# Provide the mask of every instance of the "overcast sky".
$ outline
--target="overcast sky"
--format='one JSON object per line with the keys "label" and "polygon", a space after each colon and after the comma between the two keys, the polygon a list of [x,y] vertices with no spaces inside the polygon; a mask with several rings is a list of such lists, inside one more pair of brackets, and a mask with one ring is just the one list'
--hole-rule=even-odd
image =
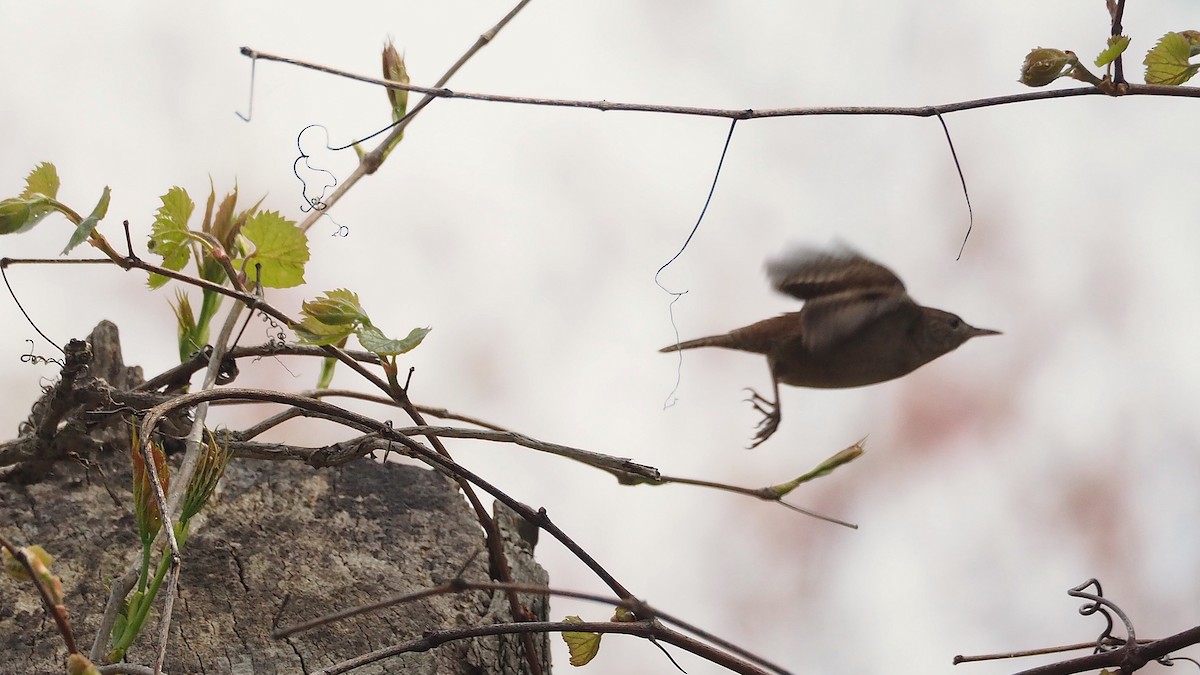
{"label": "overcast sky", "polygon": [[[685,294],[674,306],[653,275],[681,247],[703,205],[728,127],[727,120],[441,100],[421,114],[382,169],[359,184],[312,232],[308,285],[270,297],[288,312],[325,289],[355,289],[379,326],[395,335],[423,325],[434,330],[411,358],[414,400],[479,417],[544,440],[633,458],[672,474],[758,486],[787,480],[869,433],[864,458],[795,494],[793,501],[861,524],[855,533],[744,498],[682,487],[624,488],[595,470],[521,450],[459,441],[451,446],[461,462],[550,514],[637,596],[798,672],[853,673],[890,671],[987,675],[1031,667],[1034,661],[951,666],[952,656],[1093,640],[1101,628],[1064,591],[1094,575],[1147,638],[1197,625],[1196,536],[1200,378],[1195,160],[1200,139],[1194,100],[1087,97],[991,108],[946,116],[970,191],[975,223],[961,260],[955,260],[969,221],[957,175],[937,120],[893,117],[800,117],[739,123],[706,221],[660,282]],[[125,218],[143,246],[161,193],[180,184],[201,204],[211,181],[299,221],[304,203],[292,169],[300,129],[323,124],[334,146],[368,135],[390,119],[383,91],[276,63],[259,62],[250,124],[233,114],[247,111],[250,63],[237,52],[243,45],[376,77],[381,46],[391,36],[406,54],[413,83],[429,85],[511,7],[501,1],[452,2],[243,3],[137,6],[53,2],[0,4],[4,147],[0,193],[14,195],[35,163],[53,161],[62,179],[61,199],[86,213],[107,184],[114,192],[103,232],[116,243]],[[448,85],[455,90],[513,95],[738,108],[850,105],[917,106],[1015,93],[1021,60],[1033,46],[1073,49],[1088,63],[1105,44],[1109,22],[1101,1],[1041,2],[534,2]],[[763,446],[744,450],[757,420],[741,388],[770,389],[764,358],[732,352],[655,353],[676,339],[722,332],[799,306],[767,288],[762,262],[794,243],[828,245],[838,239],[895,269],[916,299],[1005,334],[975,341],[896,382],[843,391],[784,389],[781,430]],[[143,275],[117,269],[10,268],[9,279],[41,329],[61,344],[107,318],[120,324],[127,358],[156,374],[177,359],[169,291],[145,292]],[[20,363],[34,332],[7,299],[0,301],[0,372],[10,393],[0,421],[11,435],[54,368]],[[1200,28],[1195,2],[1130,3],[1128,76],[1140,82],[1141,56],[1165,31]],[[675,672],[653,645],[610,636],[593,667],[596,672]],[[70,234],[65,221],[50,218],[31,234],[0,239],[0,256],[54,256]],[[603,592],[603,586],[545,536],[538,552],[556,586]],[[313,365],[262,361],[239,384],[298,389],[313,385]],[[312,154],[337,177],[348,175],[357,160],[349,152]],[[554,600],[553,614],[607,618],[607,608]],[[691,675],[719,671],[685,654],[676,656]],[[339,439],[341,431],[318,426],[305,441]],[[569,668],[556,638],[558,671]],[[337,385],[361,386],[343,372]]]}

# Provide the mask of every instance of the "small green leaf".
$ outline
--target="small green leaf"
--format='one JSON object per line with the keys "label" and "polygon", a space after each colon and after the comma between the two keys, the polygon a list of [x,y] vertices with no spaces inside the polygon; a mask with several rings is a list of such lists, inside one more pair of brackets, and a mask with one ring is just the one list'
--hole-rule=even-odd
{"label": "small green leaf", "polygon": [[367,316],[356,294],[346,289],[337,289],[323,293],[322,297],[303,303],[301,311],[303,318],[300,324],[293,327],[300,340],[309,344],[324,345],[342,342],[364,322],[369,323]]}
{"label": "small green leaf", "polygon": [[[393,42],[389,41],[385,46],[382,56],[383,74],[385,79],[407,85],[410,81],[404,59],[396,50]],[[392,111],[393,122],[398,122],[406,115],[409,91],[405,90],[388,88],[386,92]],[[404,135],[402,131],[380,154],[379,160],[382,164],[403,138]],[[362,157],[360,152],[360,162]]]}
{"label": "small green leaf", "polygon": [[1031,87],[1039,87],[1044,86],[1059,78],[1069,74],[1078,62],[1077,58],[1074,53],[1051,48],[1037,48],[1028,53],[1022,65],[1019,82]]}
{"label": "small green leaf", "polygon": [[0,201],[0,234],[14,234],[28,231],[47,215],[54,211],[55,200],[48,197],[30,197],[26,198],[10,198]]}
{"label": "small green leaf", "polygon": [[1146,67],[1145,80],[1149,84],[1171,85],[1175,86],[1184,84],[1200,69],[1200,65],[1188,63],[1190,58],[1200,52],[1200,34],[1195,31],[1184,31],[1180,33],[1170,32],[1165,34],[1152,49],[1148,51],[1143,63]]}
{"label": "small green leaf", "polygon": [[1127,49],[1131,38],[1127,36],[1120,35],[1118,36],[1112,36],[1108,39],[1107,48],[1099,54],[1095,60],[1095,65],[1100,68],[1107,65],[1113,61]]}
{"label": "small green leaf", "polygon": [[772,486],[768,489],[781,497],[786,495],[800,485],[820,477],[826,476],[839,467],[856,459],[864,453],[865,437],[856,443],[836,453],[819,464],[808,472],[790,481]]}
{"label": "small green leaf", "polygon": [[305,316],[300,323],[291,327],[301,342],[314,345],[330,345],[346,339],[354,330],[353,325],[331,325],[323,323],[310,316]]}
{"label": "small green leaf", "polygon": [[421,343],[431,328],[414,328],[405,338],[398,340],[388,338],[376,327],[368,323],[364,324],[357,332],[358,339],[363,348],[381,357],[398,355],[410,351]]}
{"label": "small green leaf", "polygon": [[205,439],[200,447],[200,454],[195,471],[186,486],[180,508],[178,527],[187,528],[190,520],[204,508],[213,493],[224,472],[232,453],[227,435],[220,444],[213,433],[206,428],[204,432]]}
{"label": "small green leaf", "polygon": [[304,302],[302,306],[303,314],[330,325],[357,324],[369,321],[365,311],[362,307],[357,294],[345,289],[337,289],[323,293],[324,297]]}
{"label": "small green leaf", "polygon": [[263,265],[259,279],[264,287],[287,288],[297,286],[303,283],[304,268],[310,257],[305,234],[293,222],[282,217],[277,211],[256,213],[248,218],[240,233],[254,245],[254,251],[241,263],[248,276],[253,277],[253,268],[256,263]]}
{"label": "small green leaf", "polygon": [[323,293],[322,297],[303,303],[301,308],[302,320],[293,329],[301,341],[311,344],[322,345],[334,344],[342,340],[355,332],[363,348],[381,357],[392,356],[408,352],[420,344],[430,329],[426,328],[415,328],[403,339],[390,339],[372,324],[357,295],[346,289],[337,289]]}
{"label": "small green leaf", "polygon": [[[191,254],[189,244],[190,238],[187,223],[195,206],[184,189],[176,186],[160,197],[162,204],[157,211],[148,247],[151,251],[163,257],[162,266],[172,270],[180,270],[187,264]],[[167,277],[151,273],[149,283],[151,289],[160,287],[167,282]]]}
{"label": "small green leaf", "polygon": [[[396,50],[393,42],[389,41],[385,47],[382,54],[383,75],[385,79],[407,85],[410,81],[405,62],[402,56]],[[388,88],[386,92],[392,111],[393,121],[398,121],[406,115],[409,91],[405,90]]]}
{"label": "small green leaf", "polygon": [[0,200],[0,234],[13,234],[28,231],[45,217],[56,210],[66,209],[55,200],[59,186],[59,179],[53,164],[44,161],[27,174],[25,187],[18,197]]}
{"label": "small green leaf", "polygon": [[106,215],[110,200],[110,187],[105,186],[101,198],[89,216],[79,224],[62,252],[63,256],[88,238],[99,223]]}
{"label": "small green leaf", "polygon": [[239,224],[234,217],[234,211],[238,194],[236,184],[234,189],[222,199],[213,219],[209,231],[226,249],[232,249]]}
{"label": "small green leaf", "polygon": [[181,362],[187,361],[191,355],[202,348],[207,343],[207,325],[200,325],[196,319],[187,294],[181,290],[177,290],[175,303],[170,304],[177,319],[177,331],[179,355]]}
{"label": "small green leaf", "polygon": [[[586,665],[592,661],[598,653],[602,635],[598,633],[563,631],[562,636],[568,647],[570,665],[577,667]],[[564,622],[575,623],[581,623],[582,619],[577,616],[568,616],[564,618]]]}
{"label": "small green leaf", "polygon": [[48,162],[43,162],[33,169],[26,178],[26,187],[20,196],[26,198],[40,195],[56,199],[60,183],[55,166]]}
{"label": "small green leaf", "polygon": [[188,295],[180,288],[176,293],[176,301],[170,304],[177,318],[177,326],[179,335],[182,336],[193,331],[197,325],[194,313],[192,309]]}
{"label": "small green leaf", "polygon": [[614,614],[610,621],[617,622],[632,622],[637,621],[637,617],[633,612],[626,608],[621,606],[614,607]]}

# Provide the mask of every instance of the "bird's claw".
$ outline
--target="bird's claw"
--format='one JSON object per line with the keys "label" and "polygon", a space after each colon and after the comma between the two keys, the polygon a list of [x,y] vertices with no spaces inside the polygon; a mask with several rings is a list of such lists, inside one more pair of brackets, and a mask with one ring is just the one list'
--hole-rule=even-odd
{"label": "bird's claw", "polygon": [[778,402],[768,400],[749,387],[750,396],[747,401],[752,403],[753,408],[764,416],[759,423],[753,441],[747,448],[752,449],[764,442],[776,432],[781,420],[781,415]]}

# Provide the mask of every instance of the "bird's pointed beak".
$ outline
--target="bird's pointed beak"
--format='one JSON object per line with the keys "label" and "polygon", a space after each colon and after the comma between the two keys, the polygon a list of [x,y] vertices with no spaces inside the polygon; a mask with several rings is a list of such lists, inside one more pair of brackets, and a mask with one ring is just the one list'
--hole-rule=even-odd
{"label": "bird's pointed beak", "polygon": [[972,327],[971,333],[969,337],[985,336],[992,335],[1001,335],[1003,334],[999,331],[988,329]]}

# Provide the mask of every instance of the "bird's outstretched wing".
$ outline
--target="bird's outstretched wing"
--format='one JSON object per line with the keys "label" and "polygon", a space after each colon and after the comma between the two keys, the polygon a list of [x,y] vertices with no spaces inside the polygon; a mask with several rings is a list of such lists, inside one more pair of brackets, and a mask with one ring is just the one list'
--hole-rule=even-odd
{"label": "bird's outstretched wing", "polygon": [[830,250],[797,248],[767,263],[768,277],[776,290],[806,301],[800,313],[804,345],[813,352],[819,352],[850,337],[881,317],[896,312],[917,313],[917,307],[905,291],[904,283],[890,269],[843,245]]}
{"label": "bird's outstretched wing", "polygon": [[859,289],[881,289],[903,294],[905,290],[904,284],[891,270],[867,258],[847,247],[842,246],[831,250],[823,250],[808,248],[797,248],[767,263],[767,273],[773,287],[777,290],[803,300]]}
{"label": "bird's outstretched wing", "polygon": [[850,338],[876,321],[895,315],[895,318],[886,318],[889,322],[894,321],[896,326],[905,326],[919,318],[920,309],[904,291],[888,287],[876,288],[856,288],[832,294],[818,296],[807,301],[800,312],[803,345],[811,352],[819,353]]}

